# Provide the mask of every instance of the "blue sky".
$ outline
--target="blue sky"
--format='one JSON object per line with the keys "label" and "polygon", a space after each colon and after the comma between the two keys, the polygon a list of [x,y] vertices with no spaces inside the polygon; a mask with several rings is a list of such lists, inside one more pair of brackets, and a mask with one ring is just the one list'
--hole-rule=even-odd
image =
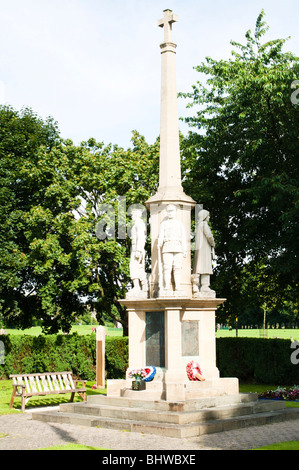
{"label": "blue sky", "polygon": [[[28,106],[43,118],[50,115],[57,119],[63,138],[72,138],[75,144],[92,136],[97,140],[129,147],[132,130],[137,129],[151,144],[159,134],[160,106],[160,44],[163,40],[163,31],[157,25],[157,20],[163,17],[163,10],[170,7],[180,20],[174,25],[173,39],[177,44],[177,91],[188,91],[200,76],[193,68],[209,56],[217,59],[228,58],[232,49],[230,39],[243,43],[246,30],[254,28],[256,19],[261,10],[265,10],[267,23],[271,27],[264,40],[291,37],[284,49],[299,55],[298,20],[299,0],[216,0],[212,1],[192,0],[0,0],[0,104],[9,104],[17,109]],[[179,100],[179,116],[186,116],[185,100]],[[187,129],[181,122],[180,127],[184,133]]]}

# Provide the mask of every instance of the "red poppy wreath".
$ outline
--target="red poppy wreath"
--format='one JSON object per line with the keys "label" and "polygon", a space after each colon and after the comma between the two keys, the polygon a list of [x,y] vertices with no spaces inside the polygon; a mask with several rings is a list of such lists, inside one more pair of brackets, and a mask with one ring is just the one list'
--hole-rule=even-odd
{"label": "red poppy wreath", "polygon": [[187,375],[190,381],[203,381],[205,380],[202,374],[199,364],[194,361],[190,361],[187,365],[186,367]]}

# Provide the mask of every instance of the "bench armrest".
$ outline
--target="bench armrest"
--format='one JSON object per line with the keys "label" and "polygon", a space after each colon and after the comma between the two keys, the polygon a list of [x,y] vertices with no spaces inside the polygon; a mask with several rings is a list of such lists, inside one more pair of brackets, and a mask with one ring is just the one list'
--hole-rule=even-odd
{"label": "bench armrest", "polygon": [[[22,392],[25,388],[25,384],[13,384],[13,388],[17,391],[18,394],[22,394]],[[21,392],[18,391],[19,386],[21,388]]]}
{"label": "bench armrest", "polygon": [[84,388],[85,386],[86,388],[86,384],[87,380],[84,380],[77,379],[73,380],[75,387],[76,388],[77,388],[77,384],[80,383],[82,383]]}

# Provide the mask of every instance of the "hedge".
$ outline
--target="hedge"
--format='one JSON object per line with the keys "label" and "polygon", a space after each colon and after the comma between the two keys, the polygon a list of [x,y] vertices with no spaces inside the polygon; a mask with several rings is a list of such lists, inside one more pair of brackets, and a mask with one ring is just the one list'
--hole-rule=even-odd
{"label": "hedge", "polygon": [[220,373],[221,377],[238,377],[241,383],[246,383],[250,382],[263,384],[286,385],[290,385],[299,384],[299,365],[292,364],[291,359],[292,350],[290,340],[278,339],[248,338],[234,338],[216,338],[216,360]]}
{"label": "hedge", "polygon": [[[95,380],[96,370],[96,338],[95,334],[80,336],[76,334],[70,335],[53,335],[45,336],[41,335],[36,337],[27,335],[18,336],[10,335],[0,337],[4,344],[5,361],[3,365],[0,365],[0,378],[8,377],[10,374],[25,373],[36,373],[62,371],[71,370],[76,377],[87,380]],[[128,340],[124,337],[106,337],[106,343],[105,360],[106,378],[123,378],[127,367],[128,359]]]}
{"label": "hedge", "polygon": [[[0,379],[15,373],[27,373],[72,370],[75,376],[87,380],[95,380],[96,356],[96,339],[95,334],[83,336],[73,335],[26,336],[28,335],[18,336],[11,335],[0,336],[4,344],[5,362],[0,368]],[[290,349],[291,341],[281,339],[244,338],[216,338],[216,361],[221,377],[238,377],[241,383],[255,382],[261,384],[290,385],[299,384],[299,365],[291,364],[291,354],[294,350]],[[106,369],[106,378],[113,379],[124,378],[128,363],[128,337],[106,337],[105,363]]]}

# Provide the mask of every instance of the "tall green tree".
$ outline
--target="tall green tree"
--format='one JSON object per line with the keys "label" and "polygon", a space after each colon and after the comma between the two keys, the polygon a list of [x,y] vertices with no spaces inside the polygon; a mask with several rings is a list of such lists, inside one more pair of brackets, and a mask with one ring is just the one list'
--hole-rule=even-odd
{"label": "tall green tree", "polygon": [[298,300],[298,244],[296,240],[299,222],[298,193],[298,175],[299,139],[298,131],[299,107],[291,101],[292,85],[299,75],[299,58],[289,52],[283,52],[286,39],[271,40],[263,43],[262,39],[268,28],[264,21],[264,11],[257,18],[254,34],[250,30],[245,34],[246,44],[241,44],[231,41],[234,48],[230,60],[216,60],[209,58],[195,69],[201,74],[201,78],[192,88],[192,92],[181,95],[190,101],[187,106],[195,110],[194,115],[186,119],[191,128],[183,149],[187,164],[193,170],[185,175],[185,190],[211,212],[211,223],[215,233],[218,261],[214,278],[214,285],[218,294],[228,299],[223,308],[224,314],[238,314],[244,300],[241,294],[243,268],[249,261],[251,266],[264,264],[277,280],[280,296],[290,295]]}
{"label": "tall green tree", "polygon": [[[104,315],[121,322],[127,333],[127,316],[125,308],[117,301],[123,298],[130,282],[129,273],[130,238],[127,228],[129,220],[123,198],[128,206],[145,201],[157,184],[158,144],[150,145],[134,131],[131,148],[127,150],[97,142],[93,139],[74,147],[72,141],[60,139],[57,126],[52,119],[43,121],[28,109],[18,112],[9,107],[0,107],[0,221],[0,309],[5,321],[9,320],[21,328],[31,326],[33,318],[41,320],[45,332],[69,331],[74,320],[88,308],[96,311],[98,319],[102,323]],[[97,229],[108,203],[111,207],[116,222],[114,232],[105,237],[99,236]]]}
{"label": "tall green tree", "polygon": [[52,119],[42,120],[30,108],[18,112],[9,107],[0,107],[0,195],[1,199],[0,212],[0,306],[5,319],[11,320],[15,325],[22,327],[31,326],[33,317],[41,319],[45,328],[53,332],[63,326],[68,330],[75,313],[83,312],[79,294],[68,284],[73,281],[74,264],[78,263],[74,256],[71,248],[72,240],[66,227],[72,223],[72,210],[78,204],[75,186],[68,177],[70,165],[61,140],[57,125]]}
{"label": "tall green tree", "polygon": [[[99,321],[106,312],[113,320],[120,322],[123,326],[125,335],[127,331],[128,323],[126,308],[120,304],[119,299],[124,298],[130,284],[129,267],[130,249],[131,245],[129,233],[130,221],[130,206],[137,204],[143,205],[158,185],[158,170],[159,150],[158,141],[152,145],[147,144],[144,138],[134,131],[132,138],[132,148],[125,150],[116,146],[111,146],[106,147],[92,139],[82,144],[80,157],[73,161],[72,168],[73,174],[72,179],[75,183],[78,193],[84,204],[77,210],[79,217],[77,224],[85,237],[83,257],[88,253],[88,287],[85,291],[86,299],[92,309],[96,311]],[[147,260],[147,269],[150,270],[150,256]],[[150,242],[146,246],[149,254]],[[107,227],[102,222],[107,220]]]}

